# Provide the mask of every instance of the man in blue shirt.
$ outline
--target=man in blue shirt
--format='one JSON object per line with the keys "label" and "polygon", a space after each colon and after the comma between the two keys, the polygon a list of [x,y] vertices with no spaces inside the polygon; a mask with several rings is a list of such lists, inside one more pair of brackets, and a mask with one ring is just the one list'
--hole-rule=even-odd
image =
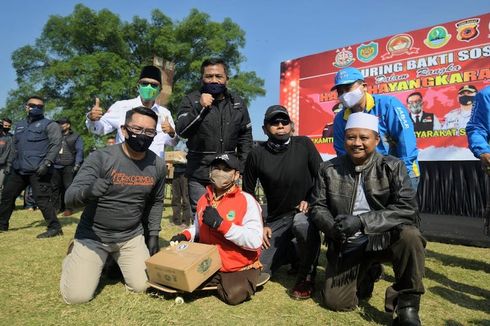
{"label": "man in blue shirt", "polygon": [[412,185],[416,191],[418,185],[420,173],[417,159],[418,153],[413,123],[407,110],[399,100],[393,96],[379,95],[372,95],[367,92],[367,85],[361,72],[355,68],[350,67],[340,70],[336,75],[335,80],[335,84],[332,90],[336,90],[340,101],[343,105],[344,109],[335,116],[334,123],[334,147],[338,156],[346,154],[344,147],[344,131],[348,117],[351,113],[358,112],[363,112],[377,116],[379,120],[379,131],[380,141],[377,147],[377,151],[383,155],[391,155],[400,158],[406,165]]}
{"label": "man in blue shirt", "polygon": [[[471,117],[466,127],[466,133],[468,138],[469,148],[473,152],[474,156],[480,159],[482,167],[486,174],[490,175],[490,143],[489,145],[490,137],[490,86],[487,86],[476,95],[473,109]],[[490,191],[487,191],[487,205],[485,213],[485,226],[484,228],[485,234],[490,235],[490,197]]]}

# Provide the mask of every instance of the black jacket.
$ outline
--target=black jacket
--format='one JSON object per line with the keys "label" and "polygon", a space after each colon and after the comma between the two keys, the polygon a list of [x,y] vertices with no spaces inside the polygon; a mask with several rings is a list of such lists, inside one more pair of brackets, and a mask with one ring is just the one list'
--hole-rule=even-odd
{"label": "black jacket", "polygon": [[321,164],[311,196],[310,214],[311,218],[317,227],[326,234],[327,238],[332,239],[334,217],[340,214],[352,214],[355,201],[355,196],[359,178],[363,178],[365,195],[370,207],[371,211],[359,215],[365,233],[369,237],[368,250],[383,250],[390,244],[390,231],[402,224],[419,226],[420,220],[416,198],[416,193],[411,186],[410,179],[403,161],[391,156],[384,156],[375,152],[365,165],[356,168],[348,156],[344,155]]}
{"label": "black jacket", "polygon": [[242,164],[242,172],[246,158],[252,147],[252,135],[251,122],[246,105],[238,95],[226,92],[224,100],[214,102],[210,108],[203,108],[200,104],[201,92],[195,91],[184,97],[180,106],[176,123],[176,131],[179,136],[187,139],[188,154],[187,159],[187,177],[207,182],[209,173],[208,166],[218,153],[236,153]]}

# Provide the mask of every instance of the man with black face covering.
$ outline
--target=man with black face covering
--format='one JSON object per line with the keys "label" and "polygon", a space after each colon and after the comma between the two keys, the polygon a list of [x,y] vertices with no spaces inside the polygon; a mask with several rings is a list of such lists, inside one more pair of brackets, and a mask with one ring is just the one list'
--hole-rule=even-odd
{"label": "man with black face covering", "polygon": [[268,137],[267,142],[253,149],[247,158],[243,180],[243,191],[254,194],[258,179],[264,189],[267,200],[267,216],[264,223],[263,252],[260,260],[264,266],[264,271],[270,274],[275,272],[280,266],[291,262],[291,252],[295,252],[291,240],[296,239],[299,251],[299,257],[294,257],[298,266],[298,273],[297,282],[290,295],[297,299],[306,299],[310,297],[313,290],[315,271],[314,262],[319,253],[320,243],[319,233],[311,224],[306,214],[309,208],[308,199],[316,175],[322,159],[311,140],[303,136],[292,136],[292,124],[287,109],[279,105],[275,105],[268,108],[265,114],[263,130]]}
{"label": "man with black face covering", "polygon": [[3,187],[5,176],[5,172],[10,173],[11,168],[8,161],[12,161],[13,149],[12,137],[8,133],[0,123],[0,201],[1,199],[1,194]]}
{"label": "man with black face covering", "polygon": [[[146,291],[146,269],[144,261],[159,250],[159,234],[163,208],[163,191],[165,179],[165,162],[148,149],[157,133],[156,128],[158,118],[155,112],[145,107],[137,107],[127,112],[125,124],[121,126],[125,142],[104,148],[91,153],[80,169],[73,182],[65,194],[65,202],[68,207],[78,207],[85,206],[78,225],[72,250],[64,260],[60,288],[64,301],[70,304],[87,302],[93,297],[105,262],[109,255],[113,257],[121,269],[127,287],[136,292]],[[147,230],[147,245],[145,245],[144,230]]]}
{"label": "man with black face covering", "polygon": [[458,91],[458,100],[460,107],[452,110],[444,116],[444,123],[442,129],[456,129],[459,136],[460,129],[464,129],[470,119],[473,105],[475,97],[478,91],[476,87],[472,85],[466,85],[461,87]]}
{"label": "man with black face covering", "polygon": [[209,183],[208,166],[218,153],[236,153],[241,163],[240,170],[242,171],[245,160],[252,147],[252,134],[251,123],[247,108],[242,99],[237,95],[228,91],[226,87],[228,79],[227,67],[224,61],[220,59],[208,59],[201,64],[202,86],[200,90],[188,94],[181,103],[176,123],[176,131],[180,137],[188,139],[187,144],[188,150],[186,175],[188,179],[189,193],[191,208],[194,214],[198,199],[205,193],[205,188]]}
{"label": "man with black face covering", "polygon": [[12,120],[8,118],[3,118],[2,121],[3,129],[6,135],[9,136],[14,136],[10,132],[12,124]]}
{"label": "man with black face covering", "polygon": [[44,100],[37,96],[30,96],[27,101],[25,109],[28,116],[15,126],[15,133],[13,141],[14,147],[14,154],[11,162],[7,162],[7,167],[4,173],[8,175],[4,187],[0,204],[0,231],[8,231],[9,221],[15,206],[15,200],[27,185],[31,185],[35,201],[40,209],[47,224],[47,231],[39,234],[37,238],[45,238],[57,236],[63,234],[60,224],[56,216],[56,210],[51,199],[52,190],[51,181],[53,170],[53,163],[60,149],[62,138],[61,131],[57,123],[44,117]]}

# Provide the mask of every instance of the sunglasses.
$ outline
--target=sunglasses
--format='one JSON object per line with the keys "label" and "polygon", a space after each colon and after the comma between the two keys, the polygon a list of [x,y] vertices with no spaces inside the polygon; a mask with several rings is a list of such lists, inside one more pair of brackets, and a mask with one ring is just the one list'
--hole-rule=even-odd
{"label": "sunglasses", "polygon": [[31,108],[35,108],[44,109],[44,105],[29,103],[27,103],[27,107]]}
{"label": "sunglasses", "polygon": [[290,124],[290,120],[286,119],[275,119],[269,122],[269,124],[273,126],[278,126],[279,124],[283,124],[281,125],[286,126]]}
{"label": "sunglasses", "polygon": [[151,86],[151,87],[157,89],[155,88],[159,88],[160,85],[157,83],[145,82],[141,82],[138,84],[144,87]]}

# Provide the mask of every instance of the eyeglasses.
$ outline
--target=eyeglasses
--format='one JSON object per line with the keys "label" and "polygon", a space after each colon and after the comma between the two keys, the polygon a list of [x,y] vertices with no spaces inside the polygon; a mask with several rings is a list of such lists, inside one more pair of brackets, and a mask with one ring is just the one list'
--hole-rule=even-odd
{"label": "eyeglasses", "polygon": [[286,126],[290,124],[290,120],[286,119],[275,119],[269,122],[269,124],[273,126],[277,126],[281,123],[284,126]]}
{"label": "eyeglasses", "polygon": [[28,103],[25,105],[30,108],[38,108],[42,110],[43,108],[44,110],[44,105],[40,104]]}
{"label": "eyeglasses", "polygon": [[157,133],[156,129],[150,129],[144,128],[137,126],[133,126],[125,125],[125,128],[131,132],[132,133],[137,135],[141,135],[143,134],[149,137],[154,137],[158,134]]}
{"label": "eyeglasses", "polygon": [[155,88],[159,88],[160,85],[158,83],[144,82],[139,82],[139,86],[140,85],[144,87],[151,86],[151,87],[157,89]]}

